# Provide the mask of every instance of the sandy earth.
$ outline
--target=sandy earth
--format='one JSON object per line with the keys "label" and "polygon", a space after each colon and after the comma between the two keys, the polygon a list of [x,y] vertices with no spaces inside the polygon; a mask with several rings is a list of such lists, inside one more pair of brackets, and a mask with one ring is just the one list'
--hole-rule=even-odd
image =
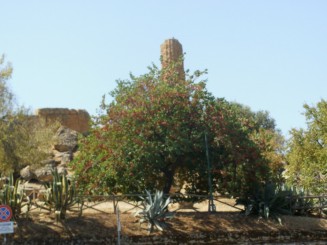
{"label": "sandy earth", "polygon": [[[169,211],[176,212],[208,212],[208,202],[207,200],[200,203],[194,203],[196,204],[188,203],[181,203],[183,204],[174,203],[169,205]],[[113,202],[103,201],[98,201],[96,202],[85,202],[84,204],[83,213],[96,213],[100,211],[108,213],[114,213],[114,207]],[[216,207],[216,212],[238,212],[244,209],[242,206],[235,206],[235,200],[226,198],[219,198],[213,201]],[[121,213],[135,213],[138,209],[140,203],[132,202],[126,200],[122,200],[118,202],[118,207]]]}
{"label": "sandy earth", "polygon": [[[224,198],[220,198],[214,202],[218,212],[211,214],[208,213],[208,203],[207,201],[191,206],[175,204],[170,205],[169,210],[175,212],[174,218],[167,220],[169,234],[175,234],[182,235],[199,232],[215,232],[219,231],[230,232],[242,232],[257,233],[258,231],[267,233],[281,230],[288,231],[292,230],[317,231],[327,232],[327,220],[317,218],[303,217],[283,216],[283,227],[274,221],[259,220],[255,217],[246,217],[239,212],[242,207],[234,207],[235,200]],[[83,208],[83,213],[81,217],[78,216],[76,211],[68,212],[66,221],[57,223],[53,214],[35,207],[32,207],[28,218],[22,218],[17,221],[17,225],[14,236],[18,239],[25,239],[51,237],[61,237],[65,238],[79,236],[104,236],[110,234],[114,235],[117,234],[117,216],[114,212],[114,207],[113,202],[103,201],[86,202]],[[149,235],[145,224],[140,225],[137,218],[133,215],[137,209],[137,203],[129,203],[120,201],[118,206],[120,211],[120,221],[122,229],[122,235],[132,236],[143,235]],[[162,233],[155,231],[154,235]]]}

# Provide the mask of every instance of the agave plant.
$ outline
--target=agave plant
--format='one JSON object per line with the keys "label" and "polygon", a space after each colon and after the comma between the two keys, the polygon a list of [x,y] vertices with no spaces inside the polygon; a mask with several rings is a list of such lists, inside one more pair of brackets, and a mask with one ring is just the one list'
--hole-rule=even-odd
{"label": "agave plant", "polygon": [[156,192],[153,198],[152,197],[151,193],[146,190],[146,196],[144,197],[140,196],[140,198],[144,201],[142,202],[143,208],[143,209],[136,212],[135,215],[140,217],[139,223],[147,222],[148,224],[148,230],[150,234],[156,226],[157,230],[163,231],[167,226],[165,222],[165,219],[174,217],[172,216],[174,215],[166,210],[168,210],[168,206],[170,202],[170,196],[166,199],[164,199],[162,191],[156,191]]}
{"label": "agave plant", "polygon": [[12,173],[9,177],[8,181],[1,180],[0,199],[1,204],[9,205],[10,206],[12,210],[12,214],[14,219],[17,219],[22,212],[22,208],[26,206],[27,206],[27,212],[29,211],[30,205],[30,199],[25,195],[24,191],[20,187],[21,183],[21,179],[17,179],[14,184],[14,181],[13,175]]}
{"label": "agave plant", "polygon": [[309,199],[304,197],[310,195],[308,191],[304,191],[306,190],[303,188],[299,188],[293,187],[292,190],[293,195],[292,199],[293,199],[292,205],[293,213],[299,215],[307,215],[315,210],[314,209],[315,204],[313,199]]}
{"label": "agave plant", "polygon": [[281,225],[281,215],[291,214],[290,203],[289,198],[291,194],[290,190],[285,190],[281,188],[277,188],[275,184],[269,183],[257,190],[254,194],[250,196],[245,198],[241,198],[237,199],[236,204],[244,205],[244,210],[245,215],[257,215],[261,218],[266,218],[264,219],[272,218],[276,219]]}
{"label": "agave plant", "polygon": [[66,212],[76,204],[80,204],[80,216],[82,211],[82,203],[80,199],[77,194],[74,182],[69,183],[66,174],[59,174],[56,168],[55,170],[52,171],[53,181],[45,184],[46,189],[45,196],[45,205],[49,206],[50,211],[54,210],[56,219],[56,221],[63,220],[66,218]]}

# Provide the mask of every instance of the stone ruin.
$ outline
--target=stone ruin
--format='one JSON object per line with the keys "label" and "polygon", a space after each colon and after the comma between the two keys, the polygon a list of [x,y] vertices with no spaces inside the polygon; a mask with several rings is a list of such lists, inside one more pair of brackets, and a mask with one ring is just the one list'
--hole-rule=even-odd
{"label": "stone ruin", "polygon": [[88,132],[89,128],[89,124],[90,118],[89,113],[85,110],[78,110],[63,108],[44,108],[40,109],[37,109],[35,114],[37,117],[45,119],[45,121],[50,123],[56,121],[60,122],[62,126],[63,126],[76,131],[80,133],[84,133]]}
{"label": "stone ruin", "polygon": [[[63,108],[43,108],[36,110],[35,118],[42,118],[48,123],[58,121],[61,125],[55,136],[56,140],[54,142],[52,152],[52,158],[44,161],[42,168],[35,170],[30,170],[29,166],[21,170],[21,176],[26,180],[49,181],[51,178],[51,171],[53,168],[57,168],[59,172],[67,171],[67,165],[74,157],[77,153],[78,146],[78,138],[79,134],[85,134],[89,131],[90,127],[89,123],[90,119],[89,113],[85,110],[79,110]],[[177,39],[174,38],[168,39],[163,42],[160,47],[161,51],[161,59],[163,68],[167,67],[170,63],[178,61],[183,55],[183,50],[182,46]],[[180,79],[185,80],[185,75],[183,61],[176,66]]]}
{"label": "stone ruin", "polygon": [[69,172],[67,166],[77,153],[78,147],[78,138],[80,134],[86,134],[90,128],[89,124],[90,120],[90,116],[86,110],[78,110],[62,108],[43,108],[37,110],[33,118],[37,120],[38,118],[46,120],[44,121],[50,124],[55,122],[59,122],[61,126],[57,131],[54,137],[53,145],[51,150],[52,154],[51,158],[43,160],[42,167],[35,170],[30,169],[30,165],[20,171],[20,174],[25,180],[30,181],[43,182],[50,181],[52,177],[51,171],[55,168],[57,168],[58,172]]}
{"label": "stone ruin", "polygon": [[[173,38],[172,39],[168,39],[164,41],[164,43],[160,45],[161,51],[161,58],[162,68],[166,67],[173,62],[177,62],[180,60],[179,59],[183,58],[183,50],[182,46],[177,39]],[[183,61],[182,59],[181,61],[176,68],[176,71],[178,72],[180,80],[185,80],[185,75]]]}

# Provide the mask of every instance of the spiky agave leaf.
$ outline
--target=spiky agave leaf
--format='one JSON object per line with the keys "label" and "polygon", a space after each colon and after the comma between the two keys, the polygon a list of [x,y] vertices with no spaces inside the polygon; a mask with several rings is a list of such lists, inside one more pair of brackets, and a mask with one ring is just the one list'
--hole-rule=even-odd
{"label": "spiky agave leaf", "polygon": [[146,190],[146,196],[143,200],[143,209],[136,212],[134,216],[141,216],[140,220],[139,221],[140,223],[144,222],[148,222],[148,228],[149,232],[152,232],[154,226],[155,227],[161,231],[166,227],[166,225],[164,221],[165,218],[171,218],[172,214],[168,213],[166,209],[170,202],[170,198],[168,197],[165,201],[164,197],[163,192],[159,191],[156,192],[153,198],[150,192]]}

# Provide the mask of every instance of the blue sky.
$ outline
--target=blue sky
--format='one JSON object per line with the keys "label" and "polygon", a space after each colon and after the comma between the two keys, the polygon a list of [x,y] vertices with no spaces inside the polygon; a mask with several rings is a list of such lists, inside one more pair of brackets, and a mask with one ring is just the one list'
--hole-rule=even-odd
{"label": "blue sky", "polygon": [[285,135],[292,128],[305,127],[305,120],[302,114],[304,102],[313,105],[322,99],[326,99],[327,81],[327,1],[276,0],[272,1],[236,0],[212,1],[178,0],[152,1],[148,0],[112,1],[86,1],[78,0],[62,1],[10,1],[0,0],[1,11],[0,32],[0,50],[13,65],[15,71],[9,85],[17,97],[18,103],[35,109],[45,107],[61,107],[87,110],[92,115],[96,114],[102,96],[115,88],[117,79],[128,79],[130,71],[137,76],[147,72],[147,68],[152,62],[159,65],[160,45],[166,39],[174,37],[180,41],[186,54],[185,67],[193,71],[197,69],[208,69],[208,89],[214,96],[241,103],[250,107],[254,110],[267,110],[276,121],[277,125]]}

